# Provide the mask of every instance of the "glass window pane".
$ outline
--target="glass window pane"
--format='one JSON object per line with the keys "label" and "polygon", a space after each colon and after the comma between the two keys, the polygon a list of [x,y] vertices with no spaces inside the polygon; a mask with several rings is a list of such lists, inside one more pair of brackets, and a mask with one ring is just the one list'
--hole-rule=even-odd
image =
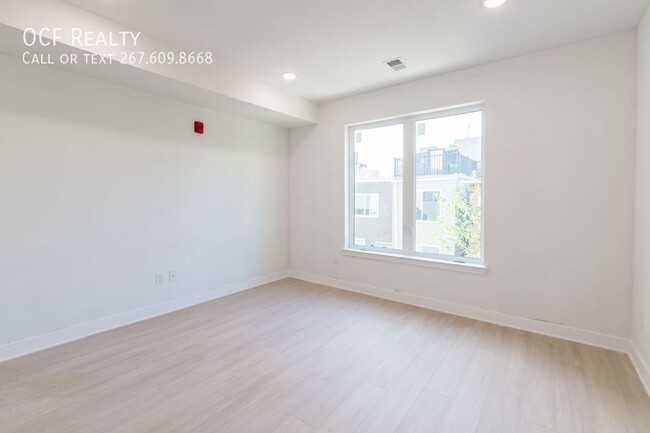
{"label": "glass window pane", "polygon": [[354,214],[353,238],[355,245],[397,249],[402,249],[402,180],[401,163],[403,159],[403,124],[357,130],[354,135]]}
{"label": "glass window pane", "polygon": [[482,253],[481,248],[482,134],[482,111],[416,121],[415,170],[416,174],[415,211],[415,251],[427,254],[437,254],[476,259],[481,258]]}
{"label": "glass window pane", "polygon": [[416,210],[415,215],[417,221],[439,221],[441,214],[441,205],[440,200],[441,196],[440,191],[427,191],[423,190],[418,192],[416,198]]}
{"label": "glass window pane", "polygon": [[368,217],[377,218],[379,214],[379,194],[375,193],[370,194],[355,194],[355,215]]}

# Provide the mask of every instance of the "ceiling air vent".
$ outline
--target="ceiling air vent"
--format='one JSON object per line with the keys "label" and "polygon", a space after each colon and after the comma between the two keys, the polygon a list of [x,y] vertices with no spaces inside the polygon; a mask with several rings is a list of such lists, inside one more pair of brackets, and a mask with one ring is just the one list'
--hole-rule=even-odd
{"label": "ceiling air vent", "polygon": [[406,69],[406,65],[398,58],[397,58],[383,62],[385,63],[394,70],[396,71],[400,71],[401,70]]}

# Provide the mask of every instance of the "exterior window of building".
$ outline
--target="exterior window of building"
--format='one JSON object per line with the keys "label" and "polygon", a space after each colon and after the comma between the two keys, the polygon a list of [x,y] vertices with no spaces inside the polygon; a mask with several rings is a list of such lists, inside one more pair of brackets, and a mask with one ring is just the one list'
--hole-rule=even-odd
{"label": "exterior window of building", "polygon": [[439,222],[441,217],[441,195],[440,191],[418,191],[416,197],[416,220],[420,221]]}
{"label": "exterior window of building", "polygon": [[355,216],[370,217],[377,218],[379,213],[379,194],[374,193],[372,194],[355,194]]}
{"label": "exterior window of building", "polygon": [[[481,105],[408,116],[398,119],[349,127],[349,186],[348,248],[367,250],[391,250],[402,255],[432,257],[456,262],[483,263],[482,185],[483,181],[483,111]],[[358,243],[356,238],[364,238],[364,246]]]}

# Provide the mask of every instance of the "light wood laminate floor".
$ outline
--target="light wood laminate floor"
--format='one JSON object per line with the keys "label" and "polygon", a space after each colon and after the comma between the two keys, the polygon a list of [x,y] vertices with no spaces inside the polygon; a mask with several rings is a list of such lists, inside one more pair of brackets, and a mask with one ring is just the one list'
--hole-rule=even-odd
{"label": "light wood laminate floor", "polygon": [[627,355],[289,279],[0,364],[0,432],[32,433],[167,433],[231,432],[296,433],[345,432],[367,433],[448,432],[471,433],[650,432],[650,403]]}

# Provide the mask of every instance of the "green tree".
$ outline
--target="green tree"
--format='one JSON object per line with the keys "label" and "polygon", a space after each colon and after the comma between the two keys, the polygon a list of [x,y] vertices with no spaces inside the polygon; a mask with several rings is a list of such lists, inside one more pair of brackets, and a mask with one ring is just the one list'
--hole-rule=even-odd
{"label": "green tree", "polygon": [[444,226],[448,234],[448,241],[453,242],[456,246],[458,254],[463,257],[480,258],[481,250],[481,187],[478,183],[458,187],[451,197],[444,201],[444,205],[450,209],[454,216],[454,223],[445,223]]}

